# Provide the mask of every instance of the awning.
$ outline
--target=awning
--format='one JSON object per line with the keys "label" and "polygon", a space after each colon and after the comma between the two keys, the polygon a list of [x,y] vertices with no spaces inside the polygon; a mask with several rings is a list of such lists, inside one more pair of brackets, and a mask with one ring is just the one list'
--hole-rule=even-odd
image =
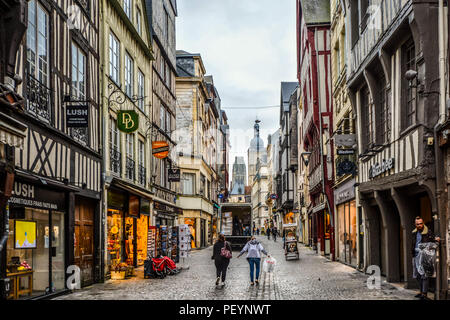
{"label": "awning", "polygon": [[24,139],[26,136],[26,131],[27,127],[23,124],[3,113],[0,113],[0,142],[19,149],[23,149],[24,143]]}

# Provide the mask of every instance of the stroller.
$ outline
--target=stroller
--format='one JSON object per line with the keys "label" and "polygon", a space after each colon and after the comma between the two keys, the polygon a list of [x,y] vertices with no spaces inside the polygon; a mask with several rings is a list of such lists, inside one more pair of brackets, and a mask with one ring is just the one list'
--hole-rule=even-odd
{"label": "stroller", "polygon": [[168,275],[174,275],[180,272],[177,270],[176,265],[171,259],[165,256],[159,256],[156,258],[150,258],[145,261],[144,266],[144,279],[151,278],[160,278],[160,279],[164,278]]}

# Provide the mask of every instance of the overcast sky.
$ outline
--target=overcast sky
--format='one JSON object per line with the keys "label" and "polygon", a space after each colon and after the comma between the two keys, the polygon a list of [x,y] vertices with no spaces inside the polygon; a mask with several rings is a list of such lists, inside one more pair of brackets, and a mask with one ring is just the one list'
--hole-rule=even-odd
{"label": "overcast sky", "polygon": [[261,120],[261,134],[266,146],[268,134],[273,134],[278,127],[279,117],[279,109],[273,108],[237,110],[228,108],[280,106],[280,81],[296,81],[296,32],[295,0],[178,0],[178,16],[176,20],[177,49],[201,54],[207,73],[212,75],[222,101],[222,107],[229,117],[231,146],[230,161],[232,165],[235,156],[244,156],[246,162],[249,142],[253,135],[253,127],[256,117]]}

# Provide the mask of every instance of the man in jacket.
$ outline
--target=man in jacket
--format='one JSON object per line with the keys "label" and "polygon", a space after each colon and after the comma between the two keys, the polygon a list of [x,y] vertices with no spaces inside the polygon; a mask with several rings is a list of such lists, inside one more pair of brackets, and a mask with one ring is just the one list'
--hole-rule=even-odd
{"label": "man in jacket", "polygon": [[419,286],[420,293],[415,296],[423,300],[428,299],[427,295],[429,284],[429,280],[427,276],[419,274],[417,267],[417,259],[419,251],[419,244],[423,243],[432,242],[439,242],[440,238],[434,236],[433,232],[425,225],[422,217],[418,216],[415,220],[415,224],[416,228],[413,230],[413,234],[411,246],[413,259],[413,278],[417,279]]}

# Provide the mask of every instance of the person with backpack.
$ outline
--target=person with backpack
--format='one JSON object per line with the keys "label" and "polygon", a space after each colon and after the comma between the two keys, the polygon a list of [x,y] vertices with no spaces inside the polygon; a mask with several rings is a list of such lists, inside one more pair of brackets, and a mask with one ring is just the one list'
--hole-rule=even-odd
{"label": "person with backpack", "polygon": [[[267,252],[263,247],[260,242],[257,241],[255,236],[252,236],[250,241],[246,244],[240,253],[237,257],[238,258],[246,252],[247,252],[247,260],[249,264],[250,270],[250,275],[251,285],[254,285],[254,278],[257,284],[259,284],[260,267],[261,259],[261,252],[263,252],[266,256],[270,256]],[[255,273],[255,267],[256,269],[256,276]]]}
{"label": "person with backpack", "polygon": [[232,249],[230,244],[226,241],[223,233],[220,233],[217,241],[213,247],[213,255],[211,259],[215,260],[216,272],[216,286],[220,284],[220,280],[222,280],[222,286],[226,285],[225,284],[226,276],[227,269],[232,255]]}

